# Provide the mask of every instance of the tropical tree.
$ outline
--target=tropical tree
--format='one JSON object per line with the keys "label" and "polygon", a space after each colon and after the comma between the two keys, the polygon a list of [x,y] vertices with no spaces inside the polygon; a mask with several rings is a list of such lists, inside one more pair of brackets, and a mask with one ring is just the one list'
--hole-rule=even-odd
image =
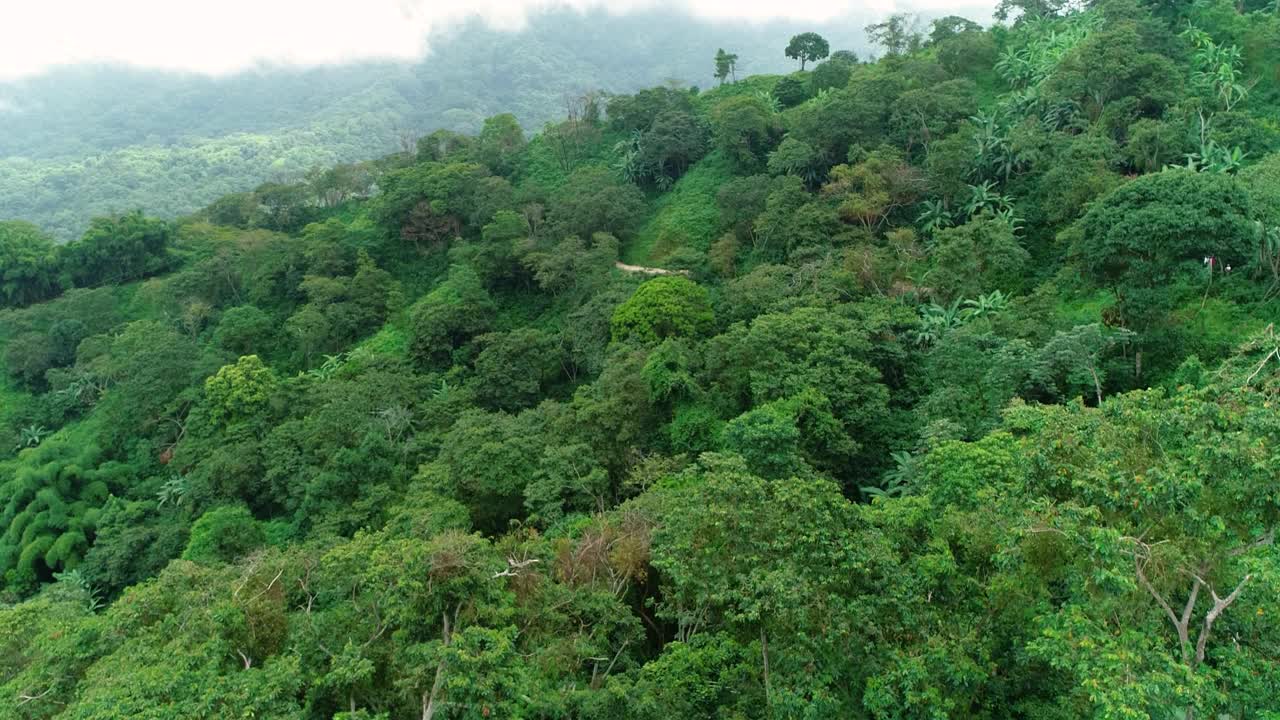
{"label": "tropical tree", "polygon": [[828,42],[817,33],[807,32],[793,36],[785,50],[785,55],[789,58],[800,60],[800,70],[803,71],[807,62],[815,61],[828,57],[830,50]]}
{"label": "tropical tree", "polygon": [[20,221],[0,221],[0,301],[9,306],[22,306],[45,299],[53,295],[59,288],[56,247],[52,239],[40,231],[36,226]]}
{"label": "tropical tree", "polygon": [[725,52],[723,48],[717,50],[715,58],[715,71],[714,76],[722,85],[731,75],[736,82],[736,63],[738,59],[738,54]]}

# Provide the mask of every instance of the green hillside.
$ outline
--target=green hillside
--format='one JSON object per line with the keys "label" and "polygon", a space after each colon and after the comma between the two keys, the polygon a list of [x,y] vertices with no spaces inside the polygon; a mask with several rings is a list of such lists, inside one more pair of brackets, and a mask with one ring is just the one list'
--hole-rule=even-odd
{"label": "green hillside", "polygon": [[[731,62],[744,48],[702,42],[703,89],[663,84],[614,95],[575,93],[545,126],[493,108],[472,132],[443,123],[404,150],[230,193],[173,220],[136,211],[99,217],[67,244],[30,222],[0,222],[0,719],[65,720],[148,718],[643,720],[1272,718],[1279,706],[1280,340],[1280,16],[1270,2],[1097,0],[1086,4],[1017,1],[1007,22],[985,29],[953,16],[917,26],[901,15],[869,28],[879,59],[856,58],[830,37],[797,33],[772,49],[787,70],[753,74]],[[262,111],[267,126],[291,112]]]}
{"label": "green hillside", "polygon": [[[165,73],[121,67],[61,68],[38,77],[0,84],[0,218],[33,221],[66,241],[78,236],[95,216],[138,209],[166,219],[189,213],[228,193],[250,190],[264,181],[295,181],[311,169],[371,159],[398,149],[404,141],[438,128],[475,133],[486,116],[513,112],[525,128],[534,130],[565,115],[565,99],[588,91],[629,92],[673,79],[686,85],[707,86],[714,82],[704,45],[715,41],[737,48],[743,71],[781,71],[792,62],[776,51],[797,29],[788,25],[717,24],[667,11],[624,14],[550,10],[534,15],[526,28],[517,32],[493,31],[478,21],[438,31],[427,41],[432,52],[419,63],[371,63],[304,69],[268,66],[226,77]],[[835,43],[861,51],[866,45],[857,19],[844,19],[823,28]]]}

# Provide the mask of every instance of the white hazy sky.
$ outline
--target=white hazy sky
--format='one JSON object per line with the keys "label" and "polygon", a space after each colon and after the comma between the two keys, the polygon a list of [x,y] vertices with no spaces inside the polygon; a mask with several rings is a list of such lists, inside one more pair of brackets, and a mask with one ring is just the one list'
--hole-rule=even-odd
{"label": "white hazy sky", "polygon": [[309,65],[363,59],[414,59],[425,53],[427,33],[477,14],[499,29],[518,29],[530,13],[552,7],[606,8],[612,11],[679,5],[704,18],[763,21],[780,17],[818,22],[850,13],[865,17],[903,10],[935,13],[953,8],[991,7],[996,0],[216,0],[0,0],[0,79],[12,79],[34,74],[50,66],[88,62],[114,62],[146,67],[212,73],[230,72],[263,62]]}

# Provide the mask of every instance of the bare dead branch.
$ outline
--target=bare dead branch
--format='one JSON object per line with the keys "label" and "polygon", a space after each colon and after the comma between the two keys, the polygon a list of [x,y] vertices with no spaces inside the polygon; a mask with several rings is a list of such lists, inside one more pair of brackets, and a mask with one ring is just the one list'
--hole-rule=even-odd
{"label": "bare dead branch", "polygon": [[1213,624],[1223,611],[1233,603],[1239,596],[1241,592],[1252,576],[1247,574],[1226,598],[1221,598],[1210,588],[1211,595],[1215,606],[1206,614],[1203,629],[1197,642],[1195,659],[1197,665],[1203,662],[1207,644]]}

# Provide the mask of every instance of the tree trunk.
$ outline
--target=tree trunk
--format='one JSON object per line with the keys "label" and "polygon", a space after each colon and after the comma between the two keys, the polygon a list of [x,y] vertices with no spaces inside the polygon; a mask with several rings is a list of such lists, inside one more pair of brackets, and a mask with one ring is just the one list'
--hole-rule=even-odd
{"label": "tree trunk", "polygon": [[1088,368],[1094,382],[1097,401],[1098,406],[1100,407],[1103,400],[1103,396],[1099,377],[1093,364],[1090,364]]}
{"label": "tree trunk", "polygon": [[[429,692],[422,695],[422,720],[432,720],[438,706],[438,697],[443,680],[446,663],[443,657],[437,666],[432,686]],[[442,634],[443,646],[447,648],[450,644],[451,636],[450,619],[447,610],[442,615]]]}
{"label": "tree trunk", "polygon": [[763,627],[760,634],[761,640],[762,659],[763,667],[763,679],[766,697],[766,707],[771,706],[771,693],[769,663],[767,637]]}

